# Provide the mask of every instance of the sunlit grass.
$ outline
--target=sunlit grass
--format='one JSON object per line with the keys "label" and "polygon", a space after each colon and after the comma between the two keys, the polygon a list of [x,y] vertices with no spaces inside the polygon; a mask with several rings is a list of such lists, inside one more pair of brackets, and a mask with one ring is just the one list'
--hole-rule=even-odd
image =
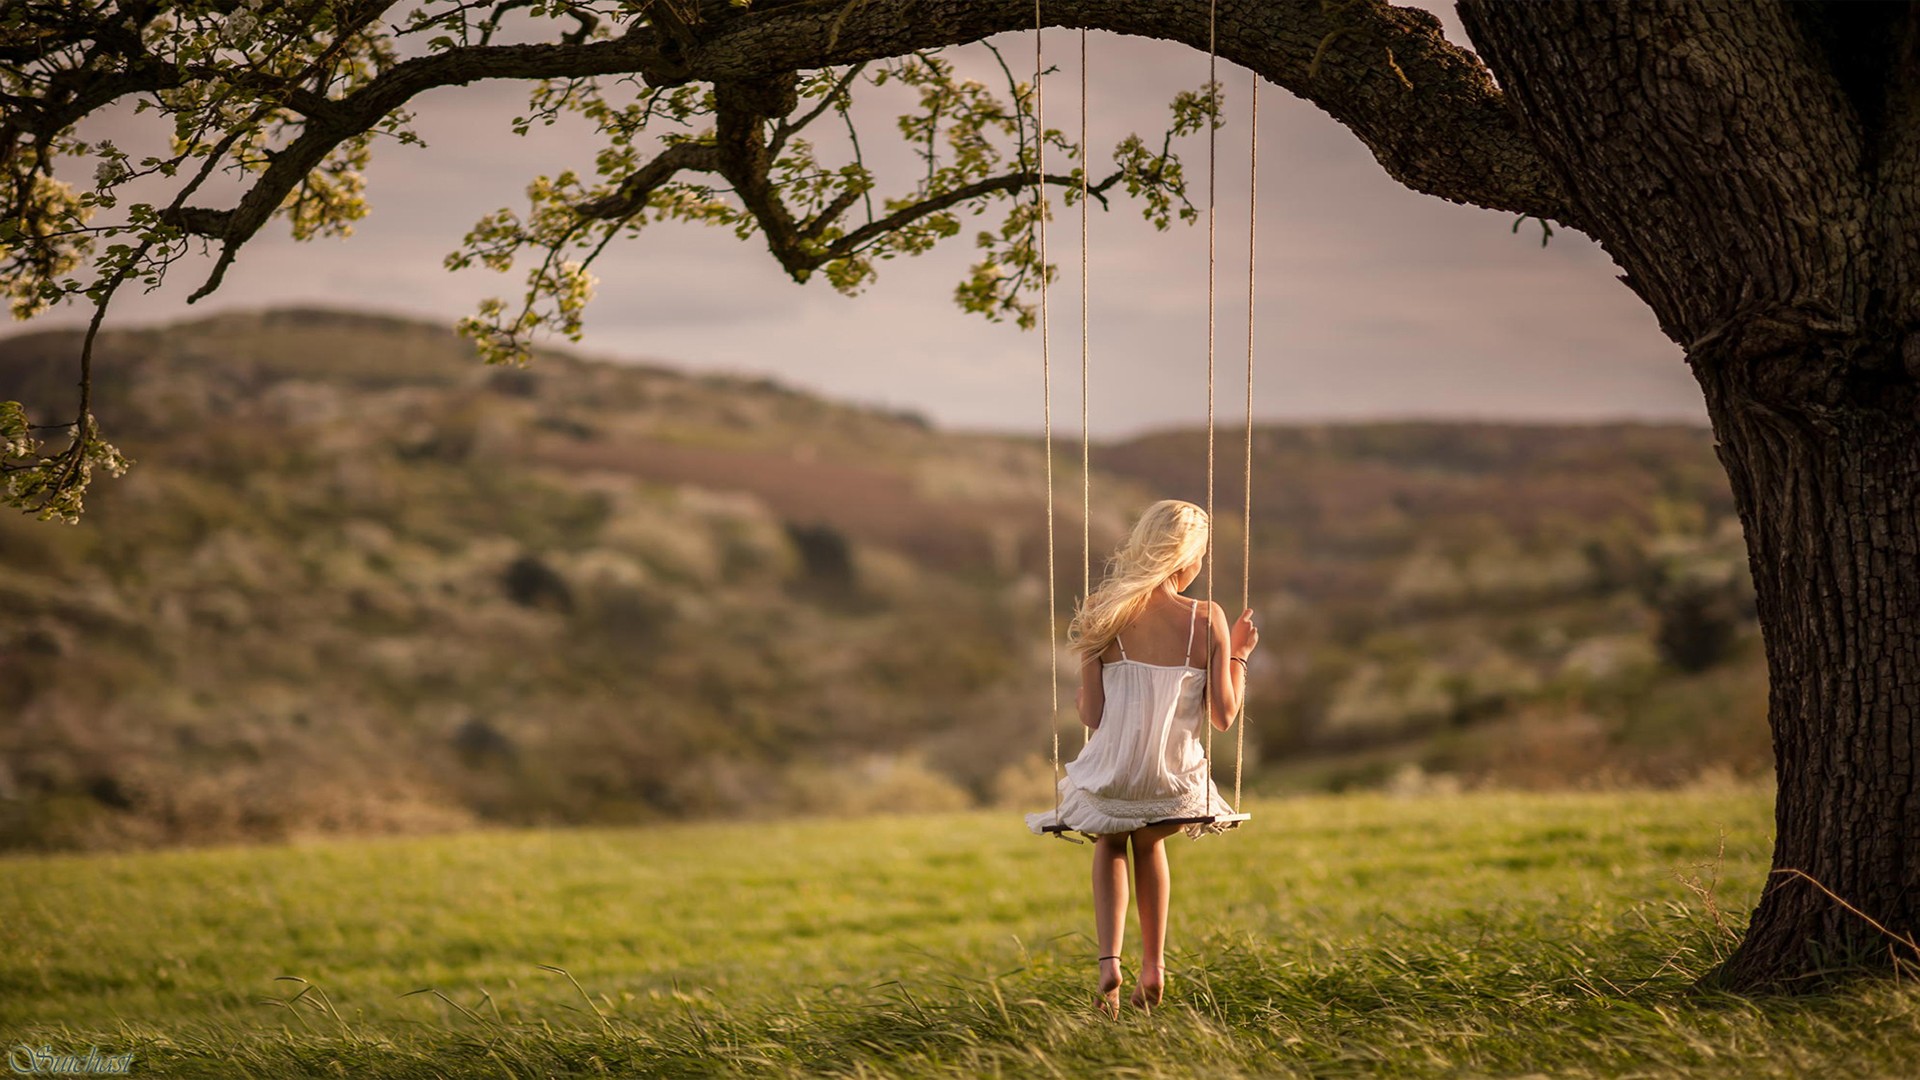
{"label": "sunlit grass", "polygon": [[135,1053],[135,1073],[220,1076],[877,1075],[1285,1075],[1290,1074],[1901,1075],[1920,1052],[1920,992],[1880,982],[1821,998],[1751,1001],[1690,990],[1732,942],[1690,880],[1739,925],[1766,869],[1771,813],[1764,793],[1489,795],[1413,800],[1330,796],[1258,804],[1252,826],[1224,837],[1174,842],[1175,903],[1168,1003],[1150,1018],[1132,1012],[1117,1025],[1094,1017],[1086,848],[1028,836],[1015,813],[564,832],[507,832],[121,856],[12,858],[0,862],[0,1033],[8,1043]]}

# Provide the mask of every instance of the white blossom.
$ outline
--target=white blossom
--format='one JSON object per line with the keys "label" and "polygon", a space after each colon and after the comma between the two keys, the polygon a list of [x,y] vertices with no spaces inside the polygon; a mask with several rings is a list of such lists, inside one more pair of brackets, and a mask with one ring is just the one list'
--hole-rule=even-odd
{"label": "white blossom", "polygon": [[243,9],[236,12],[227,19],[222,29],[222,37],[230,45],[243,46],[249,42],[257,29],[259,24],[257,18],[249,12]]}

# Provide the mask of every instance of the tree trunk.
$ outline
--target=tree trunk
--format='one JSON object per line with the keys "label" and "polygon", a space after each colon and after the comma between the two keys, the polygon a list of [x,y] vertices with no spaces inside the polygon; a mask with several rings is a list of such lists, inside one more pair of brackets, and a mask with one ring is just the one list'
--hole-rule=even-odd
{"label": "tree trunk", "polygon": [[[1780,363],[1695,362],[1745,531],[1772,683],[1769,710],[1778,779],[1774,867],[1741,946],[1714,980],[1734,987],[1816,985],[1833,970],[1920,964],[1920,954],[1891,935],[1920,938],[1920,782],[1915,767],[1920,701],[1920,424],[1895,339],[1821,342],[1816,356],[1778,358]],[[1782,407],[1765,374],[1827,369],[1833,356],[1879,357],[1899,378],[1852,387],[1857,397],[1799,410]]]}
{"label": "tree trunk", "polygon": [[1684,348],[1704,395],[1745,531],[1771,679],[1769,712],[1778,779],[1775,863],[1742,945],[1712,980],[1733,988],[1810,987],[1837,970],[1920,965],[1920,954],[1895,938],[1920,939],[1920,796],[1914,766],[1920,680],[1920,248],[1913,228],[1920,157],[1920,91],[1914,22],[1905,6],[1755,4],[1750,2],[1519,4],[1495,0],[1461,0],[1461,16],[1589,232],[1627,272],[1622,280],[1650,305],[1664,333]]}

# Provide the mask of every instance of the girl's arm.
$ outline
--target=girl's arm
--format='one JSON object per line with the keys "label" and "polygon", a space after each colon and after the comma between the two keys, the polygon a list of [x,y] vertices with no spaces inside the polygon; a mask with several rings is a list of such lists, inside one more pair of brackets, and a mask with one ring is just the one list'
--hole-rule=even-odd
{"label": "girl's arm", "polygon": [[1090,730],[1098,730],[1104,710],[1104,687],[1102,675],[1102,665],[1098,654],[1083,657],[1081,668],[1081,686],[1075,696],[1081,722]]}
{"label": "girl's arm", "polygon": [[1244,696],[1246,673],[1246,665],[1230,658],[1249,653],[1257,642],[1257,632],[1251,628],[1251,612],[1242,613],[1241,621],[1249,626],[1238,635],[1242,640],[1237,652],[1223,611],[1217,604],[1209,602],[1209,643],[1208,686],[1209,720],[1217,730],[1226,731],[1231,727]]}

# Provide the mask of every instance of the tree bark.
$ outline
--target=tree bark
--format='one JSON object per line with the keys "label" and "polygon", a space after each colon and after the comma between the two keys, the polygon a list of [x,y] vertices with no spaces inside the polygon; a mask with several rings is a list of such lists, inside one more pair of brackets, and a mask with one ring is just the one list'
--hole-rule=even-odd
{"label": "tree bark", "polygon": [[[1739,950],[1711,979],[1730,988],[1810,987],[1832,972],[1920,964],[1920,954],[1897,938],[1920,939],[1920,792],[1914,768],[1920,661],[1920,298],[1916,285],[1915,162],[1920,159],[1911,59],[1914,29],[1910,10],[1875,11],[1883,35],[1852,33],[1842,63],[1827,9],[1740,2],[1526,4],[1461,0],[1468,30],[1582,218],[1687,357],[1702,390],[1745,531],[1771,680],[1769,710],[1778,779],[1774,866]],[[1866,61],[1895,59],[1884,79],[1862,78],[1861,50],[1891,49]]]}
{"label": "tree bark", "polygon": [[1816,986],[1837,970],[1920,965],[1920,955],[1891,935],[1920,936],[1920,784],[1916,784],[1916,715],[1920,702],[1920,430],[1911,383],[1811,410],[1783,405],[1771,374],[1831,365],[1831,354],[1897,355],[1898,340],[1854,338],[1813,343],[1814,356],[1780,355],[1747,365],[1695,358],[1715,432],[1744,526],[1771,678],[1769,711],[1778,780],[1774,866],[1738,951],[1712,980],[1735,988]]}

